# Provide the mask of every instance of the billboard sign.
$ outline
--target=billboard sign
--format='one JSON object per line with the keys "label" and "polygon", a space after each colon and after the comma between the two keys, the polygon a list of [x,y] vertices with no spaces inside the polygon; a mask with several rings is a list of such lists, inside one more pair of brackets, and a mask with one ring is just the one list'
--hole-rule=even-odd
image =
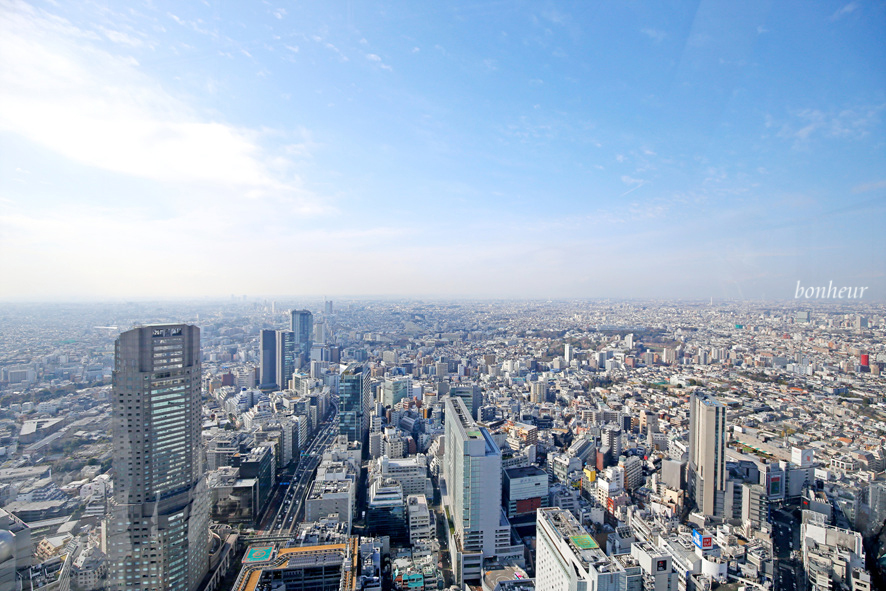
{"label": "billboard sign", "polygon": [[713,548],[713,541],[712,536],[708,534],[704,534],[698,530],[693,530],[692,535],[692,539],[694,544],[700,549],[704,550],[708,550]]}

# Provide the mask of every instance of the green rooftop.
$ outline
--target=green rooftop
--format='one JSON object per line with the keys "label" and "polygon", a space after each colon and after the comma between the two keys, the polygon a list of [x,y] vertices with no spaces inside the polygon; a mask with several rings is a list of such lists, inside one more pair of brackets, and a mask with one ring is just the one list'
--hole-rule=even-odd
{"label": "green rooftop", "polygon": [[595,540],[589,535],[584,534],[580,535],[571,536],[570,539],[578,548],[583,550],[594,549],[598,549],[599,546]]}
{"label": "green rooftop", "polygon": [[273,552],[273,546],[252,546],[247,551],[243,559],[243,563],[258,562],[263,562],[271,559]]}

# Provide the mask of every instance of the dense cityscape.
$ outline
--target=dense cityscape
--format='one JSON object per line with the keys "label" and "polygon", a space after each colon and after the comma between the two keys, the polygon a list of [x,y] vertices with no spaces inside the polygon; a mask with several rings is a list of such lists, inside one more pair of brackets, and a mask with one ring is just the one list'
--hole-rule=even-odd
{"label": "dense cityscape", "polygon": [[722,589],[863,590],[882,588],[886,530],[886,306],[868,301],[561,301],[273,300],[233,296],[227,301],[83,304],[3,304],[0,315],[0,589],[50,590],[159,589],[261,591],[482,589],[486,591],[603,590],[688,591]]}
{"label": "dense cityscape", "polygon": [[886,2],[488,0],[333,2],[200,0],[0,0],[0,591],[886,591]]}

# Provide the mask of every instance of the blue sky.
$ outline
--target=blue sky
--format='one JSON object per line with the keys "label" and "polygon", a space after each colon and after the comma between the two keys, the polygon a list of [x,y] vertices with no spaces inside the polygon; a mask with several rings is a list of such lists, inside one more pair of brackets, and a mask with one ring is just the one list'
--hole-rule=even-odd
{"label": "blue sky", "polygon": [[867,286],[866,299],[886,299],[886,135],[886,7],[883,3],[731,2],[505,2],[437,3],[395,2],[211,2],[47,3],[0,2],[0,277],[0,300],[144,298],[228,295],[366,295],[524,297],[794,298],[796,283]]}

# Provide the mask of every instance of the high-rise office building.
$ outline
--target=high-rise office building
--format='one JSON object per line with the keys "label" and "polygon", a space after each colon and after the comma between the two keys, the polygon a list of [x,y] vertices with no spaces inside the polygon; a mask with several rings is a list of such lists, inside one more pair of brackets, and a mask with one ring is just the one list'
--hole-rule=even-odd
{"label": "high-rise office building", "polygon": [[313,314],[307,310],[291,310],[290,329],[294,334],[296,349],[297,353],[301,358],[301,363],[307,363],[309,359],[313,342],[313,329],[314,325]]}
{"label": "high-rise office building", "polygon": [[275,346],[275,366],[276,374],[275,381],[279,389],[287,389],[290,381],[296,369],[296,358],[297,356],[294,335],[293,331],[279,330],[276,331]]}
{"label": "high-rise office building", "polygon": [[370,420],[371,403],[370,374],[368,368],[358,364],[352,364],[341,373],[339,384],[339,421],[340,433],[347,436],[349,441],[359,441],[363,447],[364,453],[368,448],[368,439]]}
{"label": "high-rise office building", "polygon": [[112,419],[114,488],[109,534],[110,588],[117,590],[162,590],[192,591],[199,586],[209,568],[208,530],[209,496],[202,464],[201,441],[201,372],[200,329],[194,326],[178,324],[141,327],[122,333],[116,341],[112,397]]}
{"label": "high-rise office building", "polygon": [[604,462],[607,467],[618,463],[618,459],[622,452],[623,447],[622,440],[622,431],[619,426],[613,423],[609,423],[602,428],[601,433],[601,447],[600,451],[606,455]]}
{"label": "high-rise office building", "polygon": [[460,385],[451,387],[449,393],[450,397],[457,397],[463,400],[467,408],[470,415],[474,420],[478,420],[478,412],[481,405],[482,407],[482,393],[479,386],[475,385]]}
{"label": "high-rise office building", "polygon": [[394,378],[386,378],[381,387],[381,402],[384,406],[393,407],[398,403],[405,398],[411,398],[412,390],[412,380],[408,377],[398,377]]}
{"label": "high-rise office building", "polygon": [[260,338],[259,342],[260,350],[260,387],[271,387],[276,384],[277,375],[276,364],[277,355],[276,352],[276,333],[274,330],[264,329],[260,331]]}
{"label": "high-rise office building", "polygon": [[458,584],[462,585],[465,580],[477,580],[481,576],[484,559],[496,556],[502,558],[512,553],[514,548],[510,546],[510,527],[501,509],[502,472],[501,467],[501,451],[486,429],[477,425],[472,418],[462,398],[446,398],[445,405],[445,440],[444,473],[447,493],[445,501],[454,524],[456,545],[453,568]]}
{"label": "high-rise office building", "polygon": [[690,433],[689,456],[689,495],[700,512],[707,516],[723,516],[726,485],[725,457],[726,449],[726,407],[711,395],[693,393],[690,397]]}
{"label": "high-rise office building", "polygon": [[325,320],[316,320],[314,323],[313,332],[313,336],[312,340],[314,344],[318,344],[325,345],[327,342],[327,335],[326,324]]}

